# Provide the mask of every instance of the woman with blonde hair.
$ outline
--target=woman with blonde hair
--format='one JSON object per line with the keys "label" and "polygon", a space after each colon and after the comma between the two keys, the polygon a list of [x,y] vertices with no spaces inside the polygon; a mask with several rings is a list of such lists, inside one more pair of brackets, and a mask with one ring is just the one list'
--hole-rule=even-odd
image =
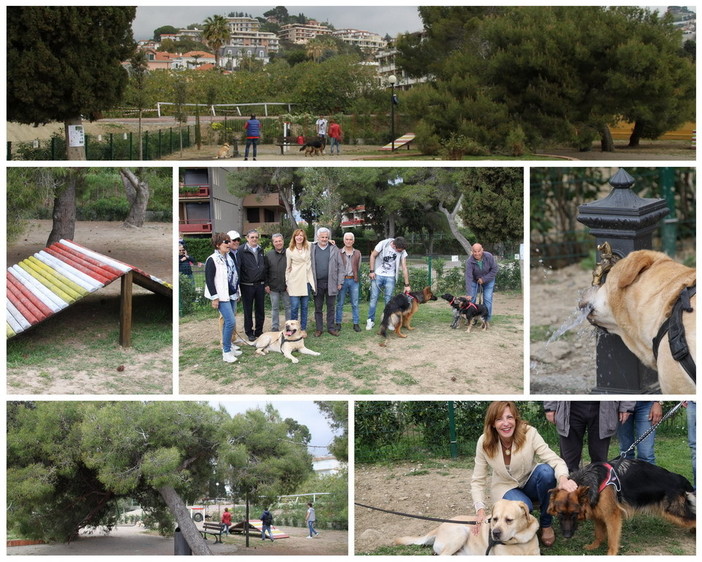
{"label": "woman with blonde hair", "polygon": [[551,546],[555,539],[551,516],[546,511],[549,501],[549,489],[557,488],[573,492],[577,487],[576,483],[569,479],[567,466],[563,460],[553,452],[535,428],[522,419],[515,403],[511,401],[496,401],[489,404],[485,417],[483,433],[477,443],[474,469],[471,484],[471,492],[479,523],[471,529],[475,534],[479,533],[480,525],[486,518],[485,505],[488,475],[491,471],[489,495],[492,502],[502,499],[523,501],[531,511],[536,501],[540,503],[540,520],[541,541],[544,546]]}
{"label": "woman with blonde hair", "polygon": [[315,291],[315,282],[312,270],[311,249],[305,231],[301,229],[296,229],[293,234],[289,246],[286,250],[287,265],[286,270],[286,286],[290,298],[291,320],[300,320],[302,330],[306,330],[308,316],[309,290]]}

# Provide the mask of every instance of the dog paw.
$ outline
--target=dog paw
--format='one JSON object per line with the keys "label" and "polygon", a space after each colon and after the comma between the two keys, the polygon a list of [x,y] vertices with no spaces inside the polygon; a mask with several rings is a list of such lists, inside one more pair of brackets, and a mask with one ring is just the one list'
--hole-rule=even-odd
{"label": "dog paw", "polygon": [[299,359],[298,359],[294,357],[291,359],[292,363],[296,364],[299,363]]}
{"label": "dog paw", "polygon": [[593,542],[593,543],[586,545],[583,548],[586,550],[593,550],[597,549],[600,545],[600,543],[598,542]]}

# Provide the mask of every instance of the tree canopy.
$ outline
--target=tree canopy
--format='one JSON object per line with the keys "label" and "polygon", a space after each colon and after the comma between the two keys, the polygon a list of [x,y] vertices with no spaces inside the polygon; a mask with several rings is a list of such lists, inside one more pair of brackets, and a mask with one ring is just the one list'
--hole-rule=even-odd
{"label": "tree canopy", "polygon": [[115,504],[121,497],[133,498],[165,524],[167,512],[174,518],[194,553],[209,554],[209,550],[193,523],[185,504],[204,495],[212,479],[224,478],[235,496],[257,492],[271,497],[290,492],[311,473],[311,458],[306,448],[305,429],[282,420],[271,405],[265,411],[253,410],[230,417],[224,409],[215,409],[205,403],[160,401],[156,402],[61,402],[11,403],[8,408],[7,468],[8,522],[25,536],[61,541],[71,540],[83,527],[112,526],[116,523]]}

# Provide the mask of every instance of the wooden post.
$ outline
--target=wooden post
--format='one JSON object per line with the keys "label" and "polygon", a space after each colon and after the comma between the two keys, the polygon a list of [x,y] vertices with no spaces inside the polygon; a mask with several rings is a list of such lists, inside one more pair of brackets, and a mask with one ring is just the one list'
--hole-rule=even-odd
{"label": "wooden post", "polygon": [[120,319],[120,340],[119,342],[122,347],[126,348],[131,346],[132,309],[133,271],[128,271],[121,279]]}

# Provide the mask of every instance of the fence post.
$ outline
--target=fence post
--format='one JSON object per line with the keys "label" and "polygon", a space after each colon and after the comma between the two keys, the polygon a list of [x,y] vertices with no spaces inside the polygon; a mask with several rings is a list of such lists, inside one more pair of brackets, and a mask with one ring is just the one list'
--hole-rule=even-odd
{"label": "fence post", "polygon": [[115,159],[114,156],[114,135],[113,133],[109,133],[109,160],[112,161]]}
{"label": "fence post", "polygon": [[133,132],[129,132],[129,160],[134,160],[133,153]]}
{"label": "fence post", "polygon": [[144,136],[143,149],[143,154],[144,160],[148,160],[150,159],[148,155],[149,149],[149,133],[148,131],[144,131],[143,136]]}
{"label": "fence post", "polygon": [[160,128],[158,131],[158,157],[159,161],[161,159],[163,155],[162,144],[162,131]]}
{"label": "fence post", "polygon": [[[633,251],[652,248],[652,233],[659,225],[660,221],[669,212],[663,199],[642,199],[630,189],[635,181],[625,170],[621,169],[608,181],[613,189],[605,199],[580,205],[577,220],[589,227],[590,233],[596,237],[596,246],[608,241],[613,252],[623,257]],[[648,394],[660,391],[657,374],[652,370],[645,367],[625,345],[619,337],[612,334],[601,332],[597,340],[596,356],[597,372],[597,385],[593,393]]]}
{"label": "fence post", "polygon": [[426,259],[427,259],[427,284],[430,288],[432,285],[432,255],[428,255]]}
{"label": "fence post", "polygon": [[457,458],[458,454],[457,449],[457,443],[455,422],[454,405],[454,401],[447,401],[449,422],[450,444],[450,450],[451,458]]}
{"label": "fence post", "polygon": [[7,144],[7,161],[12,160],[12,141],[8,141]]}

